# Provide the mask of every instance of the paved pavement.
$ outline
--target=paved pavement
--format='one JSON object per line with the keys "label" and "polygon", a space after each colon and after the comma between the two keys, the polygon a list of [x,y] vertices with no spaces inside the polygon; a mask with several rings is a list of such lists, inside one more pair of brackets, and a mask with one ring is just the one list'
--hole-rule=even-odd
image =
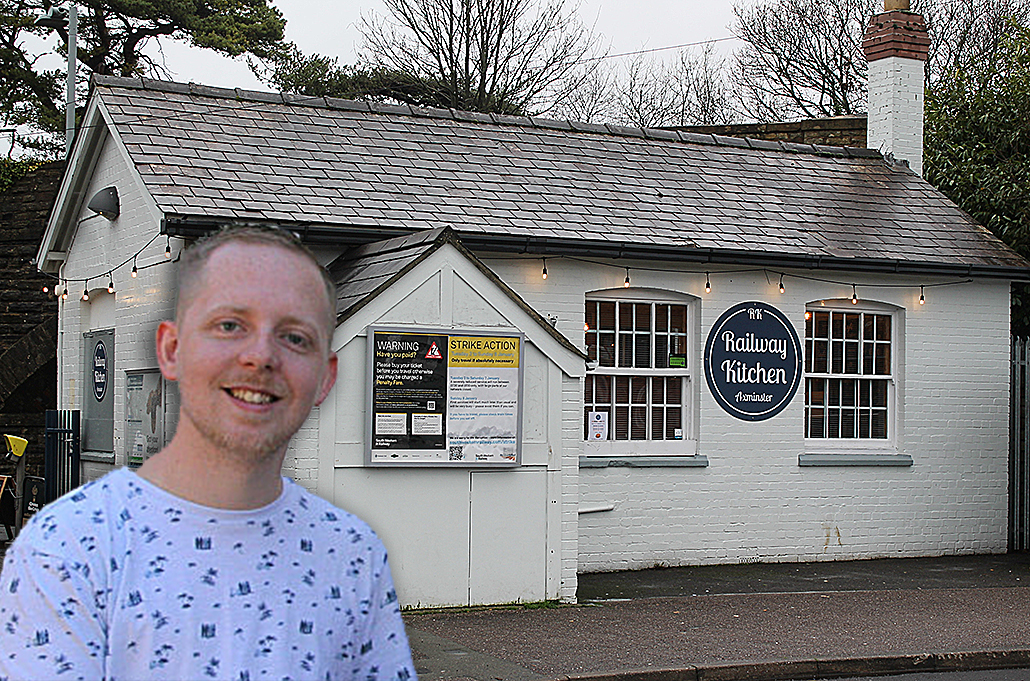
{"label": "paved pavement", "polygon": [[562,679],[585,681],[752,681],[827,678],[919,670],[961,670],[1011,667],[1030,668],[1030,552],[1002,555],[810,563],[757,564],[663,569],[579,576],[579,604],[573,606],[505,607],[408,612],[405,617],[421,681],[546,681]]}

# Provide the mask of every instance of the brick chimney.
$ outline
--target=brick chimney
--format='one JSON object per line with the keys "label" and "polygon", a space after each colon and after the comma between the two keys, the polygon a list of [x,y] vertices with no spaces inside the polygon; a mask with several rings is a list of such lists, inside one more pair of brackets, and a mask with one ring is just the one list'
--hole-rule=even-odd
{"label": "brick chimney", "polygon": [[914,172],[921,175],[923,147],[924,67],[930,42],[923,17],[910,11],[909,0],[885,0],[885,12],[872,17],[863,39],[863,50],[868,62],[868,94],[867,147],[878,150],[897,161],[906,161]]}

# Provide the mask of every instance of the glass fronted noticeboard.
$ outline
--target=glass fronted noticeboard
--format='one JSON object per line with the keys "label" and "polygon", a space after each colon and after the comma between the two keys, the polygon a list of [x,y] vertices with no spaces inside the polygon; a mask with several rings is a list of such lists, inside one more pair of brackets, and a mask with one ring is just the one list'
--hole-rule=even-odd
{"label": "glass fronted noticeboard", "polygon": [[519,333],[481,332],[450,330],[368,327],[368,377],[365,464],[375,466],[511,467],[521,464],[523,353],[524,336]]}

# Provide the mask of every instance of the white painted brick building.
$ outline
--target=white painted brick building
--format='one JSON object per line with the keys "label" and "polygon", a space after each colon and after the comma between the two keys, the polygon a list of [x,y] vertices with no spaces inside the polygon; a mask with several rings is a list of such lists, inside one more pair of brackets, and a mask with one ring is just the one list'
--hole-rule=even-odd
{"label": "white painted brick building", "polygon": [[[87,454],[87,478],[132,460],[126,402],[127,378],[155,368],[153,331],[174,312],[178,251],[188,241],[226,224],[264,224],[294,230],[317,251],[338,283],[338,326],[334,341],[343,377],[291,443],[284,470],[310,489],[365,518],[384,537],[404,604],[447,605],[575,598],[578,572],[744,561],[807,561],[1005,551],[1007,530],[1009,286],[1027,278],[1027,264],[904,165],[887,162],[878,151],[770,142],[224,90],[171,83],[98,78],[38,262],[62,279],[72,295],[60,305],[60,407],[88,407],[92,377],[82,365],[87,333],[113,331],[114,353],[106,369],[114,404],[110,445]],[[519,465],[484,468],[456,459],[430,465],[372,466],[369,334],[374,327],[474,334],[513,334],[523,339]],[[91,214],[87,202],[107,187],[117,188],[121,212],[112,219]],[[174,384],[161,383],[163,438],[171,438],[177,406]]]}

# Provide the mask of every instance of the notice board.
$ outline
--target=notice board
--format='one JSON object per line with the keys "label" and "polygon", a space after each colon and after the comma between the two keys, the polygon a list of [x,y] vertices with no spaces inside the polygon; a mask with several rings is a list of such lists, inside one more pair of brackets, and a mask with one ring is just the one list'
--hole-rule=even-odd
{"label": "notice board", "polygon": [[379,466],[511,467],[521,465],[523,357],[524,337],[522,333],[426,329],[368,327],[368,373],[365,465]]}

